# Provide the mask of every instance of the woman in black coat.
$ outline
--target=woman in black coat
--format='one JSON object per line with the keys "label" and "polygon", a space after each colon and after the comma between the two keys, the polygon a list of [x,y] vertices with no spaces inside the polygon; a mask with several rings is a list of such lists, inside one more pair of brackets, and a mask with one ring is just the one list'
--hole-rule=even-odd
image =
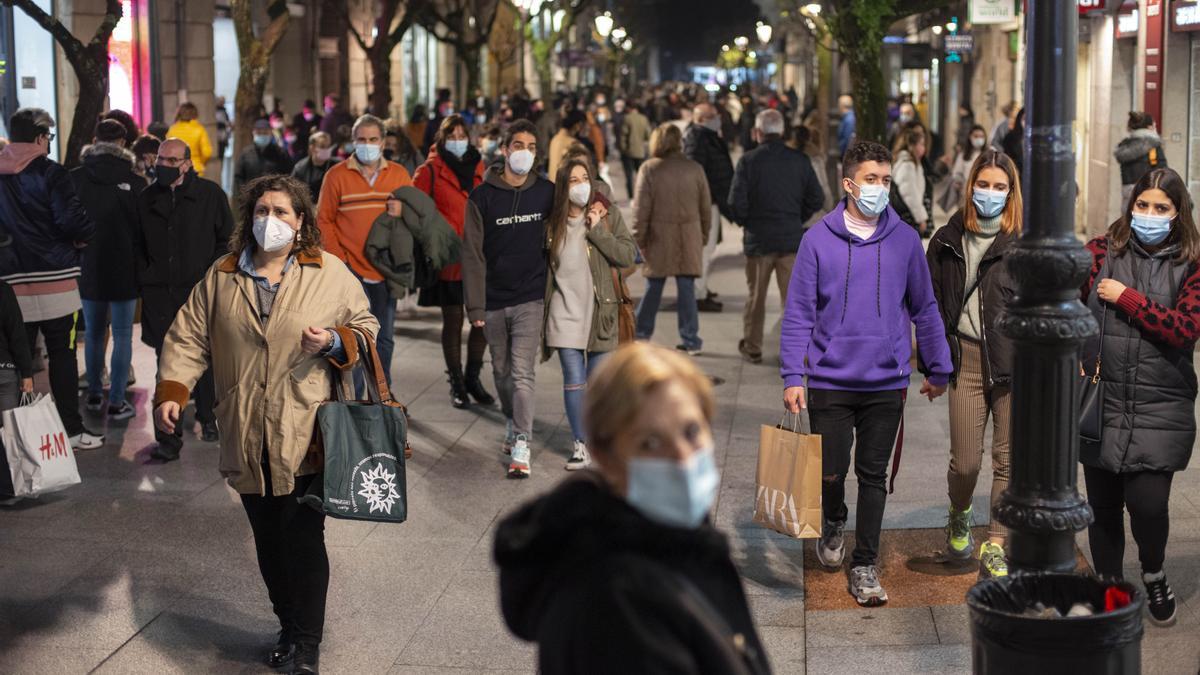
{"label": "woman in black coat", "polygon": [[589,382],[585,414],[590,451],[597,470],[582,470],[547,495],[529,503],[502,522],[496,534],[494,554],[500,568],[501,608],[507,625],[518,637],[538,643],[540,673],[702,673],[750,675],[771,672],[725,538],[706,518],[719,488],[710,424],[715,406],[710,381],[685,356],[641,341],[618,349],[600,366]]}
{"label": "woman in black coat", "polygon": [[1188,466],[1196,434],[1194,406],[1198,388],[1192,357],[1200,331],[1200,243],[1187,186],[1172,169],[1154,169],[1137,181],[1122,218],[1111,225],[1107,234],[1092,240],[1087,246],[1093,257],[1091,274],[1080,295],[1101,326],[1101,335],[1084,346],[1082,364],[1085,375],[1099,375],[1100,438],[1083,438],[1080,450],[1088,496],[1096,518],[1089,528],[1089,542],[1097,574],[1121,578],[1125,539],[1124,511],[1128,510],[1142,568],[1152,623],[1169,626],[1175,622],[1176,603],[1163,571],[1169,527],[1168,505],[1173,475]]}
{"label": "woman in black coat", "polygon": [[79,289],[83,307],[85,328],[85,359],[87,378],[87,409],[94,411],[105,410],[102,380],[108,328],[111,320],[113,347],[109,373],[110,384],[106,411],[109,419],[128,419],[136,413],[125,397],[131,371],[133,317],[139,292],[135,273],[137,238],[140,232],[136,199],[146,182],[134,173],[135,156],[125,148],[125,128],[115,120],[103,120],[98,127],[96,141],[83,154],[83,165],[70,172],[80,202],[96,226],[95,236],[83,251]]}

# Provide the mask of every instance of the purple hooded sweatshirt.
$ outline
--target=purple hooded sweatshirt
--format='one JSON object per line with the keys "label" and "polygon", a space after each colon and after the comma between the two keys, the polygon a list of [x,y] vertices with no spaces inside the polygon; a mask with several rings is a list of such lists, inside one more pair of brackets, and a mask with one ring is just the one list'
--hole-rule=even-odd
{"label": "purple hooded sweatshirt", "polygon": [[781,350],[781,373],[786,387],[805,386],[816,389],[867,392],[906,389],[910,383],[911,323],[916,325],[917,344],[931,385],[946,386],[953,369],[949,348],[931,284],[930,272],[918,234],[889,206],[880,217],[876,232],[865,241],[847,231],[844,218],[845,199],[803,236],[792,273],[782,323]]}

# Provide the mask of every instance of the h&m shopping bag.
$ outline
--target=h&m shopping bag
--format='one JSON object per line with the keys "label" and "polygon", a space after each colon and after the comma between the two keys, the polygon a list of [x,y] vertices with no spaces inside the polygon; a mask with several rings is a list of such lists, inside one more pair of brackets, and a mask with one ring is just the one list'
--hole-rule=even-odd
{"label": "h&m shopping bag", "polygon": [[789,428],[782,425],[761,427],[757,470],[754,522],[794,538],[819,538],[822,526],[821,495],[822,445],[820,436],[803,433],[800,428],[806,425],[799,421]]}
{"label": "h&m shopping bag", "polygon": [[24,394],[20,406],[3,412],[3,427],[0,431],[0,439],[3,443],[12,489],[12,496],[35,496],[60,490],[81,482],[72,448],[52,398],[44,394],[35,396]]}
{"label": "h&m shopping bag", "polygon": [[368,401],[345,400],[340,373],[335,375],[334,399],[322,404],[318,411],[318,430],[324,454],[324,472],[322,482],[314,481],[313,489],[300,500],[336,518],[385,522],[403,522],[407,517],[407,500],[405,450],[407,443],[407,420],[404,407],[392,398],[373,340],[356,331],[360,357],[358,367],[364,368]]}

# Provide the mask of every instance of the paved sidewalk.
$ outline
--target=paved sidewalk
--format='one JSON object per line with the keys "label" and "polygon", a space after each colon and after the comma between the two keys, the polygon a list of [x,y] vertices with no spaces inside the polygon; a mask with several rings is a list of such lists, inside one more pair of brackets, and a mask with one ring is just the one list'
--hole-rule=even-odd
{"label": "paved sidewalk", "polygon": [[[107,446],[78,456],[83,485],[0,513],[0,671],[8,673],[126,673],[271,672],[257,665],[277,629],[255,562],[251,534],[237,497],[216,475],[216,448],[189,433],[182,460],[165,465],[148,460],[152,440],[147,409],[154,372],[152,351],[140,344],[135,350],[137,416],[127,424],[109,425]],[[529,481],[506,481],[499,447],[504,423],[498,409],[461,411],[450,407],[441,361],[439,315],[426,311],[398,322],[393,372],[396,388],[412,407],[415,456],[409,466],[409,521],[398,526],[328,520],[327,533],[332,572],[322,663],[328,673],[533,673],[536,650],[507,633],[496,606],[497,580],[489,554],[495,525],[501,515],[561,481],[570,443],[562,407],[560,371],[555,360],[539,366],[533,473]],[[805,612],[801,545],[750,523],[759,425],[777,423],[781,413],[777,350],[768,348],[764,365],[749,365],[736,355],[745,290],[737,228],[727,227],[712,281],[727,308],[700,318],[706,353],[697,361],[709,374],[723,379],[714,429],[723,477],[715,521],[729,534],[775,673],[964,673],[970,670],[968,617],[964,605]],[[1172,535],[1166,568],[1182,604],[1178,626],[1165,631],[1147,626],[1144,655],[1147,673],[1196,673],[1200,656],[1200,478],[1194,470],[1177,477],[1172,502]],[[904,462],[884,519],[886,528],[938,528],[945,522],[948,427],[945,399],[930,404],[916,396],[916,382],[909,402]],[[672,347],[677,341],[669,298],[655,340]],[[988,482],[982,479],[976,493],[976,523],[986,523]],[[778,341],[778,310],[768,312],[768,345]],[[1132,543],[1126,560],[1135,576]]]}

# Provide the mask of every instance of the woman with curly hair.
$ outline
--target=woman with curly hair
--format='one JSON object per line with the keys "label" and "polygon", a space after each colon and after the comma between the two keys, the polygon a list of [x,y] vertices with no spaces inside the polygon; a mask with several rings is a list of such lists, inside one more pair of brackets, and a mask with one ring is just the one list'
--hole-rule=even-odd
{"label": "woman with curly hair", "polygon": [[190,391],[211,363],[219,401],[215,409],[222,432],[219,471],[240,495],[254,535],[259,567],[282,629],[266,661],[274,668],[294,661],[292,673],[317,673],[318,648],[322,635],[329,568],[323,536],[324,514],[299,504],[297,498],[322,477],[323,458],[311,442],[318,407],[358,359],[356,332],[372,342],[379,329],[359,281],[337,257],[323,251],[307,184],[293,177],[274,175],[251,180],[241,197],[242,214],[230,239],[230,253],[215,262],[176,317],[165,340],[154,404],[154,423],[165,433],[173,433]]}

